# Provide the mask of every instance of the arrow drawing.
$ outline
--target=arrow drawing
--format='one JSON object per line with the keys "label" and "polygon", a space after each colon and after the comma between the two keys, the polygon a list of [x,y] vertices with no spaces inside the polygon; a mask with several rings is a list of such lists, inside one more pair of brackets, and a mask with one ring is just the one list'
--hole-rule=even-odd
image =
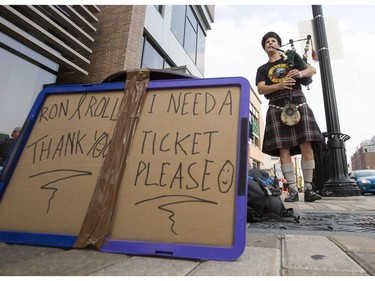
{"label": "arrow drawing", "polygon": [[[219,203],[212,201],[211,201],[197,197],[185,195],[161,195],[163,196],[159,196],[143,200],[136,203],[134,204],[137,205],[142,204],[153,201],[159,201],[158,209],[169,213],[170,214],[169,218],[172,223],[171,226],[171,230],[173,234],[178,235],[174,229],[175,221],[173,217],[174,217],[175,213],[172,209],[168,208],[170,206],[179,204],[192,203],[201,203],[212,204],[216,205]],[[166,198],[167,198],[167,203],[164,203],[160,204],[160,200],[161,201]]]}
{"label": "arrow drawing", "polygon": [[55,194],[61,186],[62,185],[55,184],[57,183],[68,179],[71,178],[82,176],[87,176],[92,175],[92,173],[88,171],[84,171],[68,169],[54,169],[56,170],[52,170],[43,172],[29,176],[29,178],[38,178],[38,179],[42,178],[42,182],[47,182],[40,186],[40,189],[45,190],[52,190],[52,193],[50,199],[49,197],[46,213],[48,213],[50,209],[52,200],[55,196]]}

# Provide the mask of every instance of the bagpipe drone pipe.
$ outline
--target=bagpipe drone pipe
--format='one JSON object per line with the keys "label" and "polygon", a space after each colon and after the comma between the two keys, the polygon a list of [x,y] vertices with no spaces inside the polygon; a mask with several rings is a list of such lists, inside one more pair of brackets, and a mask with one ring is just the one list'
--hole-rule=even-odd
{"label": "bagpipe drone pipe", "polygon": [[[281,49],[275,48],[274,49],[278,50],[284,57],[286,61],[286,63],[289,69],[293,69],[304,70],[308,67],[307,58],[307,53],[309,50],[309,44],[311,39],[311,35],[308,35],[307,38],[295,41],[292,39],[290,39],[288,44],[285,45],[291,44],[291,49],[289,49],[285,51]],[[306,40],[306,45],[304,51],[303,58],[297,53],[294,46],[294,42],[303,41],[301,40]],[[312,77],[310,76],[308,77],[304,77],[299,79],[300,84],[307,86],[312,83]]]}

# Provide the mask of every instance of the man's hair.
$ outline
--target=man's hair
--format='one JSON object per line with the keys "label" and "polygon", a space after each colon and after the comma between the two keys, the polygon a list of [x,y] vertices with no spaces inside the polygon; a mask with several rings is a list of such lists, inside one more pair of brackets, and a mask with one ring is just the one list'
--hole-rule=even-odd
{"label": "man's hair", "polygon": [[281,46],[282,42],[280,36],[276,33],[271,31],[271,32],[266,33],[263,37],[262,40],[262,46],[264,50],[265,48],[265,43],[267,39],[271,37],[276,39],[279,45]]}

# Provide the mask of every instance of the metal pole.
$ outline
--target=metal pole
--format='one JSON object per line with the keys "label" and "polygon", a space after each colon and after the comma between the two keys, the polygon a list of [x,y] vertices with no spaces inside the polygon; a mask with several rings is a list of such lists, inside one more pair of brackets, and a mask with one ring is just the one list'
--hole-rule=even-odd
{"label": "metal pole", "polygon": [[326,33],[322,8],[321,5],[312,5],[313,17],[313,26],[315,34],[319,64],[321,75],[327,130],[327,146],[329,158],[329,179],[324,185],[322,192],[322,195],[328,197],[360,196],[360,191],[355,182],[348,177],[347,161],[346,156],[345,141],[351,137],[340,132],[340,127],[337,107],[333,80],[332,75],[329,52]]}

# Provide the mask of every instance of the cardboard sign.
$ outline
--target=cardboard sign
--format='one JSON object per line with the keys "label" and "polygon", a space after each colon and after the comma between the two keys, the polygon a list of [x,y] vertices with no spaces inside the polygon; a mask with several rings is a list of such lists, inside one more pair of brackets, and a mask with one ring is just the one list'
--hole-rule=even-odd
{"label": "cardboard sign", "polygon": [[[138,122],[131,141],[131,145],[121,180],[111,220],[111,227],[100,250],[113,252],[208,259],[236,259],[245,248],[248,125],[249,85],[244,78],[215,78],[211,79],[187,79],[150,81],[141,109]],[[101,84],[48,87],[40,94],[30,113],[21,138],[0,179],[0,190],[3,194],[0,204],[0,241],[7,242],[73,247],[84,223],[104,161],[110,148],[124,92],[124,83],[103,83]]]}

